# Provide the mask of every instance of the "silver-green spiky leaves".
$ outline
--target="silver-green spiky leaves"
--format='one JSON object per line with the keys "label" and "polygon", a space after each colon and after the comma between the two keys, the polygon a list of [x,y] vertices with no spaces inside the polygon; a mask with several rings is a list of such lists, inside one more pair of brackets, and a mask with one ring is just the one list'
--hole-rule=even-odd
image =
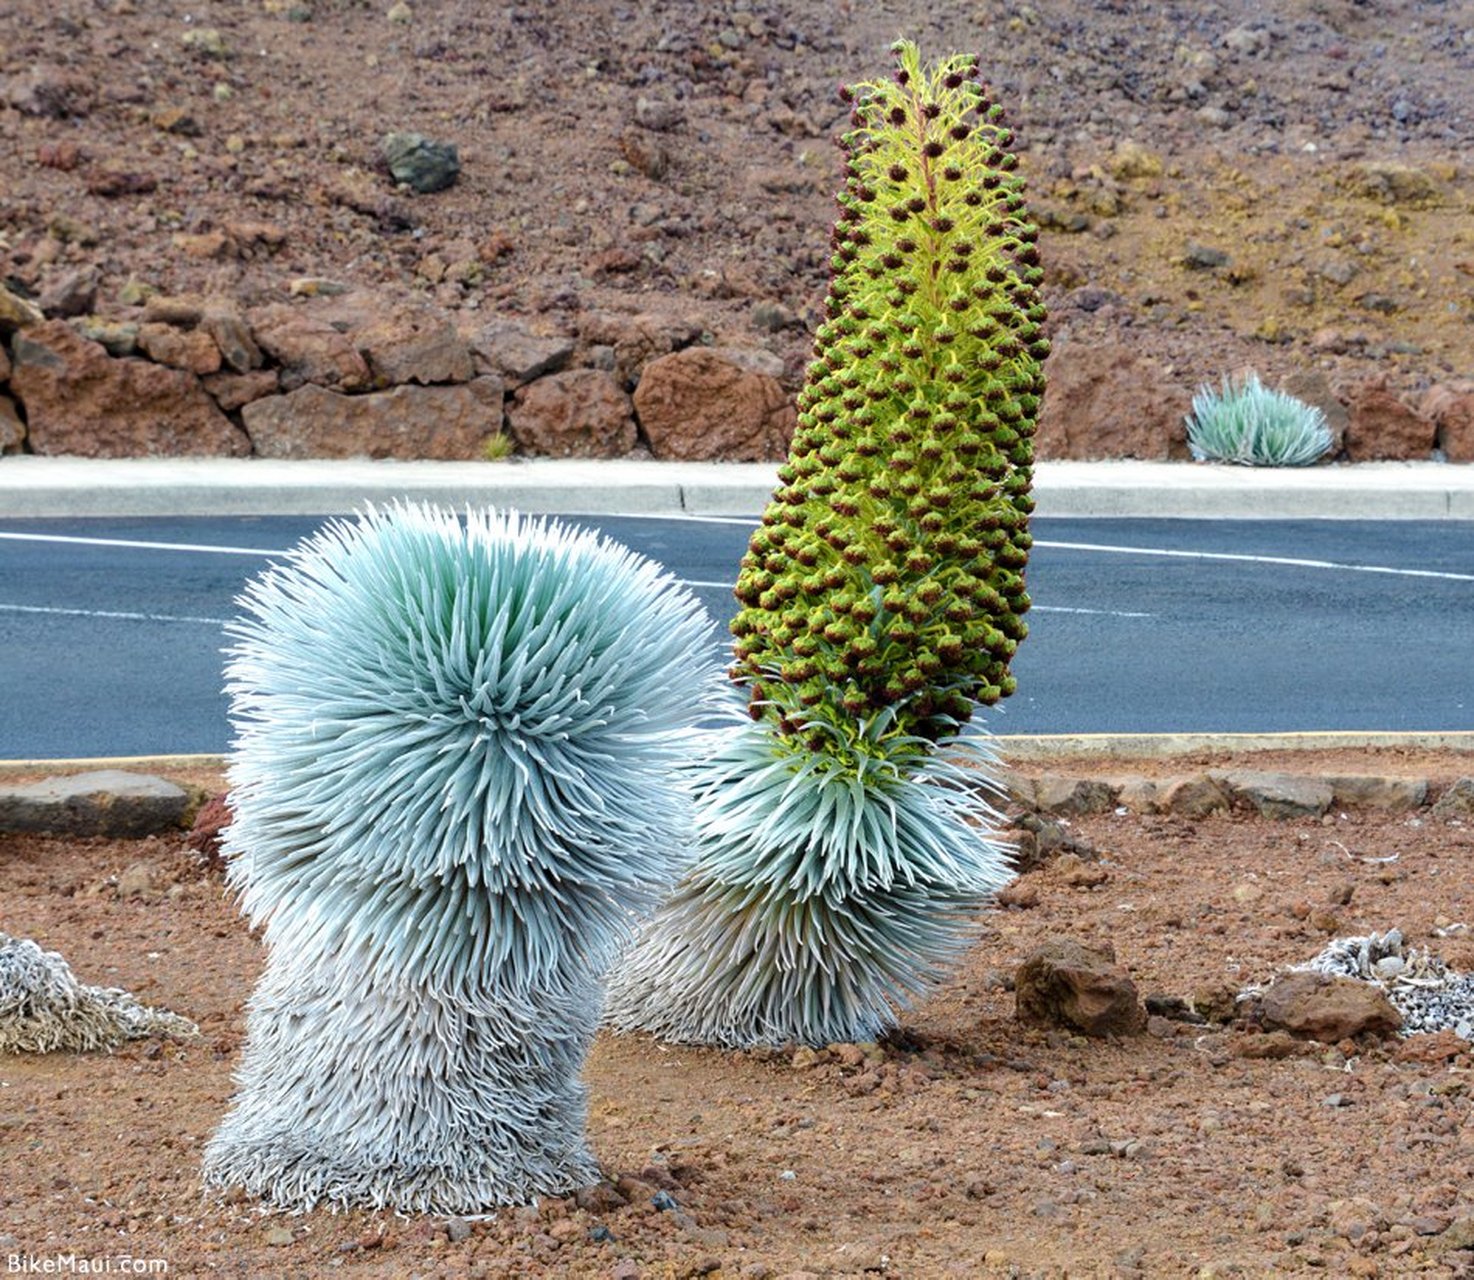
{"label": "silver-green spiky leaves", "polygon": [[234,818],[222,842],[246,910],[266,927],[267,967],[252,999],[236,1100],[204,1154],[207,1183],[241,1186],[284,1207],[307,1208],[321,1201],[457,1214],[567,1191],[598,1176],[583,1136],[585,1102],[579,1072],[598,1019],[601,973],[680,858],[690,801],[676,778],[718,677],[709,650],[710,625],[697,602],[655,566],[613,543],[554,523],[406,505],[330,526],[249,587],[228,670],[238,736],[230,772]]}
{"label": "silver-green spiky leaves", "polygon": [[1254,466],[1300,466],[1312,464],[1329,451],[1333,438],[1323,412],[1286,392],[1265,387],[1253,371],[1236,380],[1225,376],[1220,390],[1204,384],[1194,396],[1191,414],[1186,418],[1189,449],[1196,459],[1221,461]]}
{"label": "silver-green spiky leaves", "polygon": [[938,756],[929,741],[897,737],[890,711],[868,721],[855,747],[865,758],[848,761],[817,753],[763,723],[734,727],[694,769],[697,862],[646,927],[636,948],[611,975],[606,1018],[617,1029],[647,1031],[678,1042],[734,1046],[867,1040],[894,1024],[897,1009],[931,987],[971,940],[974,916],[1012,876],[1006,849],[986,835],[999,821],[980,788],[987,787],[989,756],[974,737],[953,742],[954,759]]}
{"label": "silver-green spiky leaves", "polygon": [[80,984],[62,955],[44,950],[36,943],[0,932],[0,1053],[86,1052],[100,1048],[111,1048],[127,1040],[156,1035],[193,1036],[199,1031],[193,1023],[173,1013],[144,1006],[124,990]]}
{"label": "silver-green spiky leaves", "polygon": [[711,685],[709,622],[697,602],[652,564],[612,542],[553,523],[472,512],[462,525],[451,512],[406,506],[331,525],[250,586],[227,673],[238,737],[230,773],[235,817],[223,844],[248,915],[270,921],[273,939],[297,947],[328,933],[402,975],[435,981],[506,966],[529,978],[555,964],[567,946],[587,947],[667,881],[684,801],[660,779],[684,756],[686,731]]}

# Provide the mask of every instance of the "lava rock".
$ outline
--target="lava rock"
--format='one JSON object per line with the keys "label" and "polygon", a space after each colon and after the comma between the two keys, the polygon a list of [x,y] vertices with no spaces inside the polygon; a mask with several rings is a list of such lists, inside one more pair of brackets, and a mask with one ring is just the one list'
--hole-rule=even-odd
{"label": "lava rock", "polygon": [[18,333],[12,343],[13,370],[10,387],[26,412],[30,445],[36,453],[97,457],[162,456],[241,456],[250,451],[248,439],[228,420],[192,374],[143,360],[111,357],[103,347],[80,336],[65,321],[53,320]]}
{"label": "lava rock", "polygon": [[449,188],[456,180],[461,170],[457,148],[451,144],[433,141],[415,132],[394,132],[387,135],[381,145],[381,152],[394,180],[407,185],[420,194],[428,194]]}
{"label": "lava rock", "polygon": [[1126,457],[1154,460],[1188,457],[1184,416],[1191,407],[1192,391],[1165,375],[1153,362],[1118,347],[1088,346],[1081,342],[1059,340],[1050,356],[1048,381],[1039,416],[1036,450],[1040,459]]}
{"label": "lava rock", "polygon": [[783,457],[796,425],[796,408],[778,380],[782,362],[769,353],[729,348],[692,347],[651,361],[645,368],[634,396],[634,406],[656,459],[748,461],[760,461]]}
{"label": "lava rock", "polygon": [[1016,1015],[1020,1021],[1041,1025],[1069,1027],[1090,1036],[1136,1034],[1145,1030],[1147,1017],[1133,982],[1116,964],[1113,948],[1091,948],[1070,939],[1049,940],[1026,959],[1015,974]]}
{"label": "lava rock", "polygon": [[622,457],[635,447],[637,435],[630,397],[608,373],[593,369],[573,369],[538,379],[518,389],[507,412],[511,435],[523,452],[552,457],[609,458]]}
{"label": "lava rock", "polygon": [[1365,1034],[1384,1035],[1397,1031],[1404,1020],[1380,988],[1368,982],[1305,970],[1292,972],[1276,980],[1254,1003],[1258,1019],[1265,1028],[1285,1031],[1293,1036],[1332,1043]]}
{"label": "lava rock", "polygon": [[468,460],[479,457],[486,438],[501,431],[504,387],[500,379],[488,375],[457,386],[399,386],[375,394],[345,395],[310,383],[286,395],[269,396],[248,403],[240,412],[257,455],[275,458],[374,458]]}

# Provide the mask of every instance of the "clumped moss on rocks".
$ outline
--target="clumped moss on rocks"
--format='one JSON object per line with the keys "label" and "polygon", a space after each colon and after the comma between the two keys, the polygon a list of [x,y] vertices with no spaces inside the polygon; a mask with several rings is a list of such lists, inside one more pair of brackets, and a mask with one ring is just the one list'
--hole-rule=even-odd
{"label": "clumped moss on rocks", "polygon": [[799,401],[798,427],[776,491],[741,565],[733,679],[748,686],[752,714],[819,749],[836,738],[852,748],[863,722],[889,707],[900,732],[935,741],[957,733],[977,703],[991,705],[1015,690],[1008,665],[1027,630],[1024,570],[1030,545],[1032,439],[1043,386],[1042,272],[1009,129],[972,56],[955,56],[924,72],[914,43],[898,41],[896,76],[848,90],[854,127],[840,139],[847,156],[824,320]]}

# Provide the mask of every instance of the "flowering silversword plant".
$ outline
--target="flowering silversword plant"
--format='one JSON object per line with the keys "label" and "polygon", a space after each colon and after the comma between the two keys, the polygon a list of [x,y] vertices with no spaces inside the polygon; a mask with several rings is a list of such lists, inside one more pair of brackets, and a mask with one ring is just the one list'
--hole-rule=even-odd
{"label": "flowering silversword plant", "polygon": [[971,57],[954,57],[924,72],[914,44],[898,42],[895,80],[857,87],[824,324],[800,399],[798,428],[776,492],[751,542],[738,579],[733,679],[748,692],[751,725],[731,732],[695,769],[697,838],[694,864],[610,982],[610,1018],[614,1025],[692,1042],[734,1045],[867,1039],[894,1022],[895,1005],[924,989],[967,942],[969,919],[1011,875],[1004,849],[988,835],[998,817],[980,791],[989,757],[980,735],[965,732],[975,706],[995,703],[1016,687],[1008,666],[1026,629],[1032,436],[1043,388],[1042,275],[1008,130]]}

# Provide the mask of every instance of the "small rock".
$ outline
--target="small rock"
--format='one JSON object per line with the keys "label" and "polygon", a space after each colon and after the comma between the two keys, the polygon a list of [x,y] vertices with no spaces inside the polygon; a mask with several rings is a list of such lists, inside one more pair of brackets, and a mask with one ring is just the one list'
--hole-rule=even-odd
{"label": "small rock", "polygon": [[650,180],[659,181],[665,177],[670,165],[670,154],[664,145],[645,131],[629,128],[621,135],[619,143],[621,154],[631,167]]}
{"label": "small rock", "polygon": [[321,277],[298,277],[291,280],[288,285],[289,296],[307,298],[339,296],[349,292],[349,286],[340,282]]}
{"label": "small rock", "polygon": [[1399,1062],[1441,1065],[1461,1056],[1474,1054],[1474,1044],[1460,1036],[1453,1029],[1444,1029],[1435,1033],[1412,1035],[1401,1041],[1394,1052],[1394,1060]]}
{"label": "small rock", "polygon": [[643,128],[658,132],[666,132],[678,127],[685,119],[684,111],[678,103],[641,96],[636,101],[634,113],[635,122]]}
{"label": "small rock", "polygon": [[1205,984],[1194,991],[1190,1002],[1193,1010],[1209,1022],[1220,1024],[1231,1022],[1237,1015],[1238,1004],[1236,987],[1226,982]]}
{"label": "small rock", "polygon": [[1121,140],[1107,159],[1106,168],[1118,180],[1126,181],[1159,176],[1163,171],[1163,162],[1159,155],[1130,140]]}
{"label": "small rock", "polygon": [[587,1212],[600,1214],[611,1212],[628,1204],[628,1200],[611,1181],[603,1180],[578,1189],[574,1193],[574,1200],[577,1207]]}
{"label": "small rock", "polygon": [[764,301],[754,305],[750,314],[750,320],[754,327],[769,332],[779,332],[798,323],[798,318],[792,310],[777,301]]}
{"label": "small rock", "polygon": [[38,306],[13,293],[0,283],[0,335],[11,333],[17,330],[42,323],[46,317]]}
{"label": "small rock", "polygon": [[1071,1027],[1092,1036],[1139,1033],[1145,1029],[1146,1017],[1131,979],[1117,967],[1111,949],[1095,949],[1067,939],[1048,941],[1020,965],[1015,975],[1016,1016],[1024,1022]]}
{"label": "small rock", "polygon": [[447,1237],[451,1243],[460,1243],[470,1238],[473,1230],[471,1224],[466,1219],[459,1217],[453,1217],[446,1222],[445,1229]]}
{"label": "small rock", "polygon": [[166,324],[145,323],[137,329],[137,346],[144,354],[157,363],[199,375],[208,375],[219,371],[222,362],[220,349],[206,332],[199,330],[182,330]]}
{"label": "small rock", "polygon": [[818,1052],[808,1046],[800,1046],[794,1053],[791,1060],[791,1065],[794,1070],[802,1071],[809,1070],[819,1065],[822,1060]]}
{"label": "small rock", "polygon": [[410,6],[402,0],[398,0],[395,4],[390,7],[386,14],[386,19],[390,22],[397,25],[409,25],[413,20],[413,11]]}
{"label": "small rock", "polygon": [[1474,778],[1465,777],[1459,779],[1445,789],[1430,810],[1430,816],[1441,821],[1466,820],[1474,816]]}
{"label": "small rock", "polygon": [[1243,56],[1251,57],[1256,56],[1268,48],[1270,41],[1269,33],[1263,29],[1240,26],[1227,31],[1220,42],[1233,53]]}
{"label": "small rock", "polygon": [[88,266],[67,272],[53,280],[42,291],[38,300],[42,311],[50,316],[71,317],[88,314],[94,309],[98,290],[98,273],[96,267]]}
{"label": "small rock", "polygon": [[248,373],[219,373],[202,378],[202,385],[224,412],[232,412],[256,400],[275,394],[279,391],[278,373],[275,369],[258,369]]}
{"label": "small rock", "polygon": [[181,36],[181,43],[193,52],[210,59],[224,60],[230,57],[230,51],[223,36],[217,28],[206,27],[190,29]]}
{"label": "small rock", "polygon": [[662,1189],[654,1193],[649,1202],[652,1208],[658,1211],[668,1211],[678,1208],[678,1202],[670,1192]]}
{"label": "small rock", "polygon": [[9,455],[21,452],[26,438],[26,427],[20,418],[14,402],[8,395],[0,394],[0,456]]}
{"label": "small rock", "polygon": [[407,184],[418,193],[427,194],[446,189],[454,183],[460,171],[458,152],[454,145],[432,141],[417,132],[395,132],[386,136],[381,145],[381,151],[392,175],[397,182]]}
{"label": "small rock", "polygon": [[147,897],[154,895],[156,886],[153,868],[148,863],[139,862],[130,865],[119,875],[117,885],[118,897],[123,899]]}
{"label": "small rock", "polygon": [[156,176],[148,172],[120,167],[106,167],[93,172],[87,179],[87,189],[91,194],[105,198],[115,198],[130,195],[151,193],[157,189],[158,181]]}
{"label": "small rock", "polygon": [[1308,971],[1295,971],[1279,978],[1255,1001],[1259,1019],[1266,1028],[1282,1030],[1296,1036],[1332,1043],[1366,1034],[1383,1035],[1396,1031],[1402,1025],[1402,1018],[1381,989],[1372,984],[1358,980]]}
{"label": "small rock", "polygon": [[1195,270],[1211,270],[1227,266],[1231,260],[1230,254],[1223,250],[1193,242],[1189,242],[1183,258],[1184,265]]}
{"label": "small rock", "polygon": [[72,321],[73,327],[83,338],[101,345],[110,355],[121,357],[136,353],[140,325],[133,323],[105,321],[93,316],[85,316]]}
{"label": "small rock", "polygon": [[1110,880],[1110,873],[1108,869],[1095,863],[1087,863],[1074,853],[1065,853],[1054,864],[1068,886],[1079,888],[1096,888]]}
{"label": "small rock", "polygon": [[1036,781],[1034,789],[1034,805],[1042,812],[1069,815],[1080,815],[1108,812],[1116,806],[1116,789],[1102,780],[1070,778],[1046,773]]}
{"label": "small rock", "polygon": [[1474,1250],[1474,1217],[1463,1217],[1454,1221],[1441,1233],[1430,1241],[1432,1249],[1439,1253],[1461,1250]]}
{"label": "small rock", "polygon": [[294,1236],[291,1230],[281,1226],[274,1226],[267,1229],[264,1235],[265,1244],[274,1247],[288,1246],[294,1243]]}
{"label": "small rock", "polygon": [[1037,885],[1020,880],[1015,880],[1006,886],[997,893],[995,900],[1000,907],[1010,907],[1022,910],[1030,909],[1036,907],[1041,899]]}

